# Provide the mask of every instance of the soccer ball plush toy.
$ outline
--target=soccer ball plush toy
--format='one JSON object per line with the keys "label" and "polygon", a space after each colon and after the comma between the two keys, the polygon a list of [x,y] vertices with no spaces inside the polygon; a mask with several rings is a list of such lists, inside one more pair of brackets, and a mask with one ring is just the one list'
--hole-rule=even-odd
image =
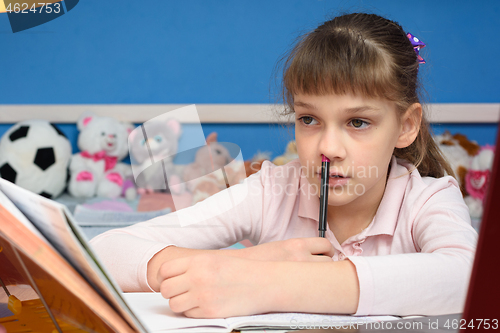
{"label": "soccer ball plush toy", "polygon": [[67,191],[73,196],[87,198],[95,196],[110,198],[116,198],[123,195],[130,200],[135,199],[137,193],[133,183],[130,179],[132,172],[130,165],[118,163],[128,155],[127,138],[133,127],[132,124],[124,123],[110,117],[103,117],[87,112],[80,117],[77,123],[77,128],[79,129],[78,146],[82,152],[73,155],[70,162],[70,178]]}
{"label": "soccer ball plush toy", "polygon": [[66,137],[57,127],[45,120],[30,120],[17,123],[6,132],[0,141],[0,176],[24,188],[48,198],[55,198],[65,189],[67,178],[67,167],[72,152],[70,143]]}

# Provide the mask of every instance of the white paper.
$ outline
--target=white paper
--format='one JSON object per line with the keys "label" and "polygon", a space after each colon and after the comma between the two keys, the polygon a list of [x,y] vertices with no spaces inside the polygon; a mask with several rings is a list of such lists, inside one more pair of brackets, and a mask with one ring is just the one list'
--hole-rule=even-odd
{"label": "white paper", "polygon": [[237,317],[233,317],[224,319],[198,319],[188,318],[182,315],[174,313],[169,307],[168,300],[163,298],[161,294],[157,293],[125,293],[124,298],[136,314],[145,325],[150,332],[230,332],[234,329],[265,328],[281,329],[290,328],[301,323],[317,324],[319,329],[321,325],[336,325],[396,320],[401,318],[390,316],[377,316],[357,317],[346,315],[330,315],[299,313],[277,313]]}
{"label": "white paper", "polygon": [[42,234],[33,225],[19,210],[5,194],[0,190],[0,209],[2,209],[1,205],[14,216],[18,220],[26,227],[38,237],[42,240],[52,248],[52,246]]}

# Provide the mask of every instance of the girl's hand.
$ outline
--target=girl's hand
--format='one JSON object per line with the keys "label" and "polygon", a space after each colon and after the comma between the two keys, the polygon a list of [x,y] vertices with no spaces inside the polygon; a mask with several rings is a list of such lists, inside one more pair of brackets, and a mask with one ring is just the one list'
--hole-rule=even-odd
{"label": "girl's hand", "polygon": [[273,267],[276,263],[250,260],[228,256],[212,254],[202,254],[178,259],[163,263],[158,272],[158,281],[160,285],[160,291],[163,297],[169,299],[170,308],[177,313],[182,313],[188,317],[205,318],[220,318],[261,313],[272,310],[265,308],[273,292],[270,288],[274,285],[268,281],[272,275]]}
{"label": "girl's hand", "polygon": [[147,274],[148,283],[154,291],[159,291],[160,287],[159,282],[157,278],[160,267],[166,263],[179,258],[197,256],[203,254],[214,254],[239,258],[263,261],[277,261],[326,262],[331,261],[335,251],[332,245],[327,239],[319,237],[313,237],[309,238],[298,238],[272,242],[259,245],[243,249],[205,250],[187,249],[170,246],[157,253],[148,263]]}
{"label": "girl's hand", "polygon": [[241,257],[255,260],[278,261],[332,261],[332,258],[335,253],[335,250],[331,244],[326,238],[316,237],[312,237],[308,238],[296,238],[280,241],[271,242],[243,249],[237,250]]}

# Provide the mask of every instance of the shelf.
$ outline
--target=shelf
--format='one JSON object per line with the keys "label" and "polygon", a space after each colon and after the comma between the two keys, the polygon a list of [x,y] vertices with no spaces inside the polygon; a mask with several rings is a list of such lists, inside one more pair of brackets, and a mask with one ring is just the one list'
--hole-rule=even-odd
{"label": "shelf", "polygon": [[[136,123],[141,123],[169,111],[185,106],[186,104],[76,104],[72,105],[0,105],[0,123],[15,123],[23,120],[34,119],[44,119],[56,123],[75,123],[80,115],[85,111],[91,111],[98,115],[112,117],[125,121]],[[283,107],[269,104],[196,104],[201,123],[282,123],[286,121],[278,117],[277,112]],[[455,104],[428,104],[428,118],[431,123],[497,123],[500,118],[500,104],[476,103],[459,103]],[[197,120],[186,117],[179,120],[183,123],[192,123]]]}

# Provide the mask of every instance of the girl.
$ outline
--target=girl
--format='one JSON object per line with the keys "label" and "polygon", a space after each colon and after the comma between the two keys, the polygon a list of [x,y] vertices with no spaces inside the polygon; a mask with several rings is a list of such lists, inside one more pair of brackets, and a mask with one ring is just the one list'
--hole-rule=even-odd
{"label": "girl", "polygon": [[[271,312],[305,312],[365,315],[433,315],[462,312],[477,236],[471,226],[468,212],[455,179],[443,173],[453,174],[431,138],[417,93],[418,57],[407,35],[397,23],[372,14],[349,14],[328,21],[302,38],[291,52],[284,65],[283,95],[288,112],[294,115],[299,159],[279,168],[265,161],[260,172],[247,178],[244,183],[228,189],[240,205],[189,227],[181,227],[178,213],[173,213],[123,229],[110,231],[93,239],[92,244],[124,291],[157,291],[170,301],[171,310],[192,317],[224,317]],[[330,182],[328,202],[328,228],[325,238],[318,238],[319,177],[323,155],[330,159]],[[183,210],[183,216],[209,216],[215,207],[231,205],[221,192],[192,207]],[[218,250],[248,238],[256,246],[237,250]]]}

